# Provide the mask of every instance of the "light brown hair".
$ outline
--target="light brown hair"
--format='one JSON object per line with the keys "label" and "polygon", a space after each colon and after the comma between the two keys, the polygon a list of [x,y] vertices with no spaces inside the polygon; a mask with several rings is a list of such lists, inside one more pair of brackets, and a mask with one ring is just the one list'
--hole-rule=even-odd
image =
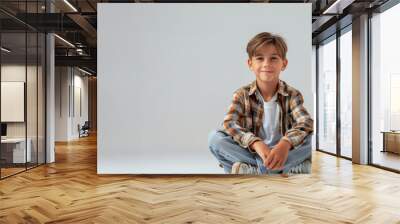
{"label": "light brown hair", "polygon": [[253,37],[248,43],[246,48],[248,55],[250,59],[254,56],[256,55],[258,49],[263,46],[269,44],[273,44],[277,50],[279,55],[282,59],[286,59],[286,54],[288,49],[285,41],[281,36],[267,32],[262,32]]}

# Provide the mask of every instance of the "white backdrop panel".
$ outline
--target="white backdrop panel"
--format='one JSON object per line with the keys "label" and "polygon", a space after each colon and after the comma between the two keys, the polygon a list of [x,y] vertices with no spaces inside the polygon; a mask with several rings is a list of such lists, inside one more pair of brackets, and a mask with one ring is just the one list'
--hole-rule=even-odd
{"label": "white backdrop panel", "polygon": [[139,174],[224,173],[208,150],[207,141],[208,133],[221,125],[234,91],[255,79],[254,75],[247,69],[246,43],[257,33],[266,31],[282,35],[287,41],[289,49],[288,55],[289,65],[281,78],[302,91],[308,111],[313,114],[313,99],[311,83],[311,4],[150,4],[115,4],[106,3],[98,5],[98,174],[119,174],[126,173]]}

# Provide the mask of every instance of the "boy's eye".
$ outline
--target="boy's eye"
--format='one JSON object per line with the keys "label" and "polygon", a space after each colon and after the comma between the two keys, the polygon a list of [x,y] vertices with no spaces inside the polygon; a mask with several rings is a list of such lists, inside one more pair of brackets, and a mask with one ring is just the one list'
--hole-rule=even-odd
{"label": "boy's eye", "polygon": [[263,58],[261,57],[256,57],[256,60],[263,60]]}

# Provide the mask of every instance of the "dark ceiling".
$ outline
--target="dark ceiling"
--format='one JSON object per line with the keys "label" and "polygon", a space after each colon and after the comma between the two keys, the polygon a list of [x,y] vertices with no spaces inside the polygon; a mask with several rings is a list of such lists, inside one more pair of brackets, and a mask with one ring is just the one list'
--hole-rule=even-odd
{"label": "dark ceiling", "polygon": [[[97,3],[107,2],[118,3],[230,3],[312,3],[312,27],[313,44],[317,43],[333,33],[336,29],[350,24],[353,17],[368,10],[373,10],[389,0],[341,0],[337,3],[333,0],[253,0],[249,1],[233,0],[229,1],[209,0],[182,1],[176,0],[66,0],[47,0],[48,5],[46,9],[46,0],[1,0],[0,5],[0,28],[4,38],[8,38],[7,42],[14,41],[15,48],[21,40],[20,33],[25,31],[54,32],[62,38],[73,44],[73,46],[56,37],[56,65],[80,66],[95,72],[96,68],[97,46],[96,48],[97,34]],[[28,52],[31,51],[29,47],[35,47],[34,42],[28,46]],[[338,19],[342,22],[337,23]]]}

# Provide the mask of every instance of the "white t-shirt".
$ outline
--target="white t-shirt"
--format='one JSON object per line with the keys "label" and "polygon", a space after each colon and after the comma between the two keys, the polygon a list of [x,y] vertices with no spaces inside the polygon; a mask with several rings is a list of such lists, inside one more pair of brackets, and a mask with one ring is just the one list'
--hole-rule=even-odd
{"label": "white t-shirt", "polygon": [[276,101],[277,97],[277,92],[268,102],[264,101],[264,115],[263,126],[265,134],[265,138],[264,141],[268,146],[272,146],[278,143],[281,137],[281,134],[279,128],[279,119],[280,107]]}

